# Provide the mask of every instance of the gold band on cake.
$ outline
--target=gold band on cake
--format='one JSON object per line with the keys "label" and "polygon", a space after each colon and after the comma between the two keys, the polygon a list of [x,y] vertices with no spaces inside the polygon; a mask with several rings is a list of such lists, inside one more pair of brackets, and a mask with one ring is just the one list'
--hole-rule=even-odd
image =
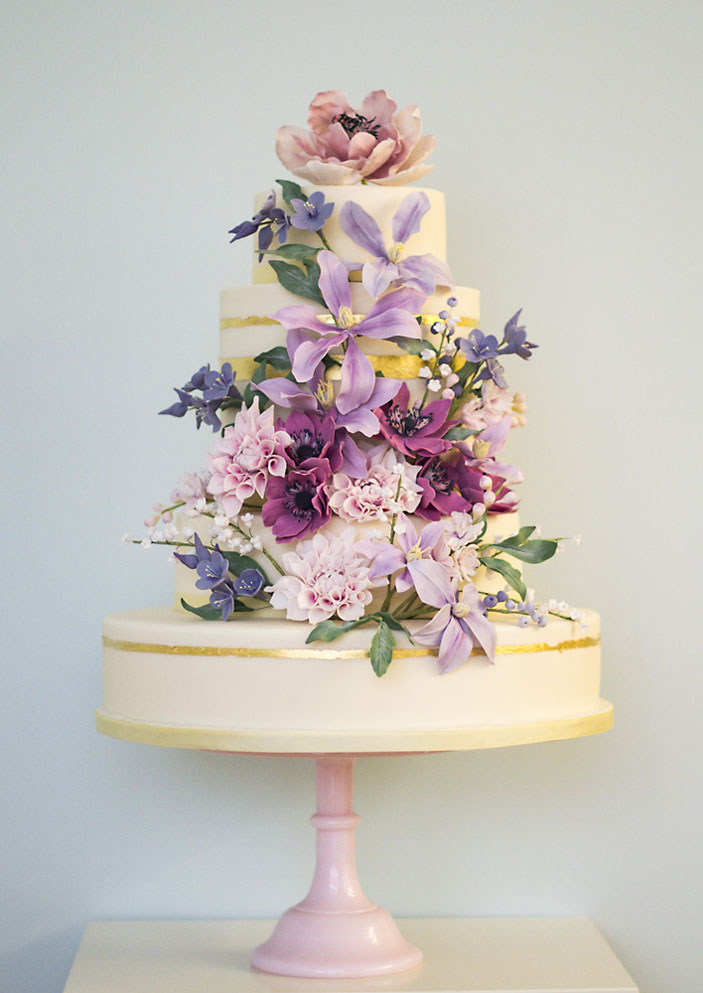
{"label": "gold band on cake", "polygon": [[[245,317],[238,317],[220,318],[220,330],[231,328],[270,325],[276,325],[280,323],[269,316],[250,315]],[[478,320],[466,317],[455,317],[455,326],[469,329],[478,327]],[[440,320],[439,315],[435,314],[420,314],[415,316],[420,317],[422,325],[430,325]],[[330,323],[330,327],[335,327],[330,322],[330,314],[323,313],[315,316],[324,323]],[[359,320],[368,315],[361,314],[353,316]]]}
{"label": "gold band on cake", "polygon": [[[141,653],[194,656],[308,659],[319,659],[324,660],[370,658],[370,652],[363,649],[319,649],[308,647],[297,649],[276,649],[212,646],[164,645],[111,639],[103,635],[103,646],[114,650]],[[543,642],[518,645],[498,645],[496,654],[513,654],[568,650],[600,646],[600,636],[586,636],[578,639],[565,640],[555,644]],[[435,648],[394,649],[394,658],[406,658],[436,656],[439,651]],[[484,656],[485,652],[475,648],[471,652],[471,656]]]}

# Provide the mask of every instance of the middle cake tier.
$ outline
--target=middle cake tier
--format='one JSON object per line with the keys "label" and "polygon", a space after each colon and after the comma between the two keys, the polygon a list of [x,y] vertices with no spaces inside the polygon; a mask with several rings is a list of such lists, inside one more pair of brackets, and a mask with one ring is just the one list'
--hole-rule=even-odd
{"label": "middle cake tier", "polygon": [[[254,285],[224,289],[221,293],[219,356],[221,363],[229,362],[236,373],[238,382],[250,380],[256,367],[255,357],[262,352],[286,344],[286,333],[281,325],[271,316],[283,307],[301,304],[301,298],[274,283],[262,283]],[[360,347],[369,357],[374,370],[386,376],[408,381],[416,378],[423,363],[421,357],[404,352],[394,341],[362,337],[356,339]],[[480,295],[478,290],[459,286],[450,292],[458,300],[453,312],[458,334],[464,334],[479,324]],[[443,288],[426,299],[417,317],[422,321],[422,338],[431,338],[431,325],[438,320],[439,313],[447,309],[448,289]],[[355,317],[364,317],[375,303],[360,283],[351,283],[352,309]],[[320,309],[319,320],[330,321],[330,315]],[[267,377],[279,375],[273,367],[268,367]]]}

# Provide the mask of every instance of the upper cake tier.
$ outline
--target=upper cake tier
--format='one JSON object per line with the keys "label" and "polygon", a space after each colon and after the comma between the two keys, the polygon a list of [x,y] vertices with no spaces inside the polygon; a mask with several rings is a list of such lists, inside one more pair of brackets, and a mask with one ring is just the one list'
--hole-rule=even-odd
{"label": "upper cake tier", "polygon": [[[368,185],[342,186],[321,186],[303,185],[302,189],[309,196],[316,191],[323,192],[326,203],[334,203],[334,211],[323,229],[333,251],[344,260],[366,262],[372,257],[343,231],[340,215],[344,205],[350,202],[358,204],[377,222],[387,248],[394,246],[393,217],[408,193],[426,193],[431,206],[422,219],[421,229],[397,249],[404,255],[417,255],[432,254],[442,261],[446,261],[446,214],[444,194],[436,190],[402,187],[389,187]],[[259,253],[253,245],[253,279],[255,283],[276,282],[275,273],[265,258],[258,262]],[[295,230],[295,241],[320,249],[320,241],[316,233],[303,230]],[[268,190],[255,195],[253,211],[258,212],[272,191]]]}

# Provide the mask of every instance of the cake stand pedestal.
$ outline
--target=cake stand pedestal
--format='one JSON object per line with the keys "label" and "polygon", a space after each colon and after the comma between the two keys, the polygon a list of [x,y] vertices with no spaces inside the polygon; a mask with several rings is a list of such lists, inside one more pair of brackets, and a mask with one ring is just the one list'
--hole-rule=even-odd
{"label": "cake stand pedestal", "polygon": [[486,748],[578,737],[607,730],[612,724],[612,704],[601,700],[592,712],[550,721],[481,727],[383,731],[369,730],[316,732],[243,730],[163,725],[131,720],[99,710],[97,716],[98,730],[111,736],[144,743],[244,754],[284,755],[313,758],[316,762],[317,809],[311,820],[317,831],[316,865],[310,890],[302,901],[284,913],[270,937],[255,948],[250,961],[256,969],[281,976],[333,980],[367,977],[388,977],[415,969],[422,962],[421,950],[401,935],[389,913],[366,900],[359,883],[354,858],[354,831],[360,819],[352,810],[353,765],[356,757]]}

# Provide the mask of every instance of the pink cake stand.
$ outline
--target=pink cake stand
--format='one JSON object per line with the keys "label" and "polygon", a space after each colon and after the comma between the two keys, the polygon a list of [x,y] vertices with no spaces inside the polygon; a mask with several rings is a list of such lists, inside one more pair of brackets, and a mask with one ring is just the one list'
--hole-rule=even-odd
{"label": "pink cake stand", "polygon": [[315,870],[307,897],[284,913],[269,939],[254,950],[250,961],[256,969],[284,976],[324,979],[384,976],[411,970],[422,962],[422,952],[404,939],[388,912],[370,902],[363,893],[356,870],[354,832],[360,820],[352,808],[353,767],[356,757],[436,752],[452,750],[486,748],[584,736],[607,730],[612,724],[612,705],[603,700],[593,713],[539,723],[426,731],[304,733],[168,726],[134,721],[98,709],[97,729],[113,737],[150,744],[243,754],[264,754],[314,758],[316,765],[316,812],[311,819],[317,833]]}

